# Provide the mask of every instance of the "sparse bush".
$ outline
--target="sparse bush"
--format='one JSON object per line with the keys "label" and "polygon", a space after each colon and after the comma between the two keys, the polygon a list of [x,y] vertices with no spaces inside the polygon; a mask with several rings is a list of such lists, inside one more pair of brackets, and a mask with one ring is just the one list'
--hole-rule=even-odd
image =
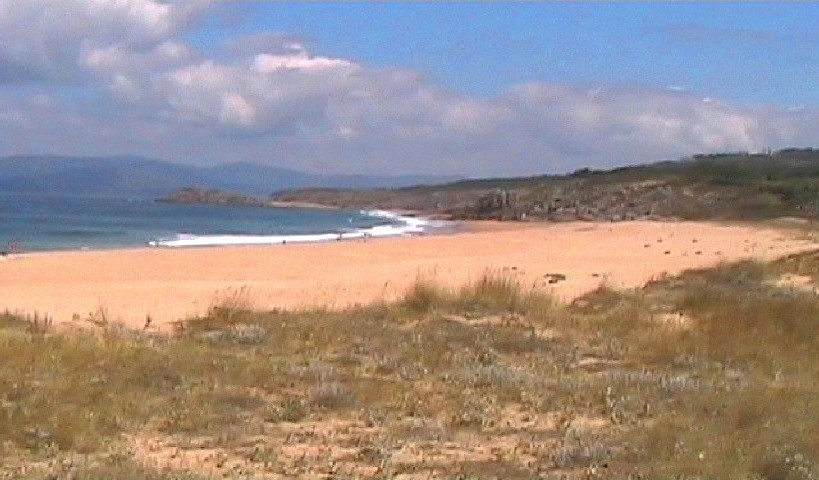
{"label": "sparse bush", "polygon": [[491,272],[487,272],[474,284],[462,290],[458,302],[461,307],[469,311],[518,312],[524,305],[525,298],[521,291],[521,285],[514,278]]}
{"label": "sparse bush", "polygon": [[230,325],[227,329],[205,331],[198,334],[198,338],[208,341],[217,343],[221,342],[242,344],[249,345],[254,345],[262,343],[265,339],[266,335],[266,330],[261,326],[254,324],[237,323]]}
{"label": "sparse bush", "polygon": [[310,396],[312,403],[321,408],[334,409],[339,409],[351,406],[354,401],[354,397],[352,393],[347,387],[340,383],[336,382],[330,382],[328,383],[323,383],[312,389]]}
{"label": "sparse bush", "polygon": [[290,369],[290,373],[298,377],[303,380],[307,380],[312,382],[325,383],[333,381],[338,377],[337,369],[332,365],[319,361],[311,361],[305,364],[295,366]]}
{"label": "sparse bush", "polygon": [[244,286],[237,289],[230,288],[223,292],[216,294],[213,302],[207,313],[206,318],[210,330],[221,326],[229,326],[239,322],[250,323],[245,321],[254,316],[253,296],[249,287]]}
{"label": "sparse bush", "polygon": [[402,304],[410,310],[414,312],[429,312],[444,308],[451,304],[451,294],[438,285],[429,280],[422,279],[418,279],[408,291],[403,298]]}
{"label": "sparse bush", "polygon": [[298,422],[305,418],[307,414],[307,411],[303,400],[299,398],[285,398],[275,407],[268,414],[264,420],[276,423],[274,422],[289,422],[293,423]]}
{"label": "sparse bush", "polygon": [[819,468],[815,465],[811,463],[807,456],[800,452],[789,449],[787,450],[780,448],[773,447],[768,449],[759,460],[758,464],[755,469],[755,474],[763,480],[813,480],[819,477]]}

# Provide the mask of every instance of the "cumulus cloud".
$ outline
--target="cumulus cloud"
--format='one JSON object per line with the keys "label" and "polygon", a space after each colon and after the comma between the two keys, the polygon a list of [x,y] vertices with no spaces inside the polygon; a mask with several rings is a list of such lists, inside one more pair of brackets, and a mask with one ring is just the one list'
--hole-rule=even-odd
{"label": "cumulus cloud", "polygon": [[190,2],[186,5],[170,4],[154,0],[67,0],[56,2],[29,0],[9,0],[0,5],[0,71],[11,71],[16,73],[0,78],[6,83],[34,80],[45,82],[76,81],[83,73],[84,62],[111,62],[131,51],[140,52],[153,48],[177,33],[206,6],[206,2]]}
{"label": "cumulus cloud", "polygon": [[[511,86],[493,98],[473,98],[439,85],[409,68],[378,68],[314,52],[305,39],[289,34],[267,33],[233,40],[215,52],[201,52],[185,42],[183,33],[204,7],[147,0],[73,0],[56,4],[21,0],[0,3],[0,129],[0,153],[52,152],[70,154],[141,154],[192,163],[211,164],[230,161],[253,161],[323,172],[434,173],[477,175],[515,175],[568,171],[583,167],[604,167],[682,157],[697,152],[761,150],[765,148],[817,144],[819,113],[813,108],[788,109],[739,106],[680,88],[637,89],[621,88],[592,89],[535,81]],[[28,97],[20,93],[20,84],[41,85]],[[62,96],[60,88],[75,89]]]}

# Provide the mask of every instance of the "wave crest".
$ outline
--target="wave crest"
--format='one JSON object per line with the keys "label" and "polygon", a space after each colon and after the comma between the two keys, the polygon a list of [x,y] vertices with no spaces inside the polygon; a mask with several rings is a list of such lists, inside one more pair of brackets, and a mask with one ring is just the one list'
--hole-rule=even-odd
{"label": "wave crest", "polygon": [[161,239],[148,242],[149,247],[191,247],[241,245],[269,245],[295,243],[309,243],[383,237],[415,235],[423,234],[430,228],[437,228],[443,226],[443,222],[433,222],[428,219],[417,217],[402,216],[396,213],[382,210],[362,210],[360,214],[372,217],[388,219],[393,223],[345,231],[310,234],[278,235],[198,235],[182,233],[170,239]]}

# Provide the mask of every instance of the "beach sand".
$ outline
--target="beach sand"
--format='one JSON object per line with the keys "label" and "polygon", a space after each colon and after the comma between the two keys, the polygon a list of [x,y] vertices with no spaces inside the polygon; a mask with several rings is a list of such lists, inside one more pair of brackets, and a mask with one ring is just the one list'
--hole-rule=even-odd
{"label": "beach sand", "polygon": [[[109,321],[117,321],[139,329],[150,314],[153,329],[170,331],[171,322],[203,313],[215,302],[236,300],[260,309],[313,307],[342,308],[353,304],[400,298],[418,278],[427,278],[451,287],[461,286],[490,271],[516,277],[524,287],[550,292],[567,302],[605,283],[614,288],[639,287],[658,276],[749,258],[769,260],[818,246],[792,230],[691,222],[643,222],[597,223],[576,222],[553,224],[509,224],[479,223],[467,224],[467,231],[454,234],[277,246],[54,252],[12,256],[0,259],[0,308],[20,313],[48,315],[61,326],[103,311]],[[564,274],[566,280],[550,285],[545,276],[552,273]]]}

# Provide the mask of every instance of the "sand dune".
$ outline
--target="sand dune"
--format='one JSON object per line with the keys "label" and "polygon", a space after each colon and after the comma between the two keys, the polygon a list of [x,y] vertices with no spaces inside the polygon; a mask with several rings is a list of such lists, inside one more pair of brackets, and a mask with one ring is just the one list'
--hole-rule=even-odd
{"label": "sand dune", "polygon": [[[259,308],[339,307],[400,297],[420,275],[454,287],[473,280],[489,269],[516,277],[525,287],[549,291],[567,302],[605,283],[617,288],[637,287],[658,276],[745,258],[771,259],[817,246],[794,231],[690,222],[627,222],[615,223],[511,224],[471,224],[466,232],[449,235],[277,246],[63,252],[23,255],[0,260],[0,308],[22,313],[47,314],[63,325],[102,309],[111,320],[142,328],[146,315],[151,315],[154,328],[169,329],[169,322],[205,312],[216,300],[237,296]],[[566,280],[550,285],[545,275],[552,273],[565,274]]]}

